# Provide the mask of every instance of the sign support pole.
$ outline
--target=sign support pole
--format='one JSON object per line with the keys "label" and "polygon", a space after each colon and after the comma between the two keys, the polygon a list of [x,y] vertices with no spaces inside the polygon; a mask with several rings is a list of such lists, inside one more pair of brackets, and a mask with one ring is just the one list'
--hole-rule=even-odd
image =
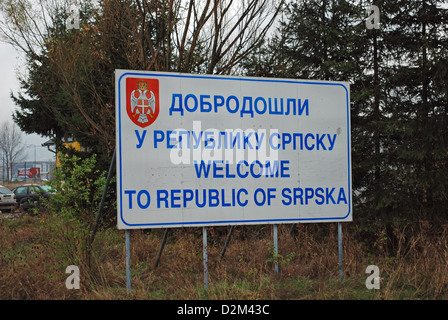
{"label": "sign support pole", "polygon": [[278,259],[278,228],[277,224],[274,224],[273,227],[274,252],[274,262],[275,274],[277,277],[279,272]]}
{"label": "sign support pole", "polygon": [[166,228],[164,232],[164,233],[161,245],[159,249],[159,251],[156,260],[154,268],[155,269],[157,268],[161,257],[161,255],[163,251],[167,238],[169,228]]}
{"label": "sign support pole", "polygon": [[229,244],[232,233],[233,233],[234,225],[232,225],[228,234],[226,238],[224,246],[221,253],[220,258],[223,259],[228,245]]}
{"label": "sign support pole", "polygon": [[129,295],[131,288],[131,284],[130,265],[130,230],[128,229],[127,228],[125,232],[126,238],[126,268],[127,292]]}
{"label": "sign support pole", "polygon": [[103,193],[100,204],[97,214],[95,222],[90,241],[90,244],[92,244],[96,233],[97,231],[98,224],[100,219],[103,206],[107,195],[108,187],[109,186],[112,175],[113,170],[116,162],[116,150],[115,148],[113,154],[108,173],[105,186],[104,187]]}
{"label": "sign support pole", "polygon": [[203,227],[203,255],[204,273],[204,288],[207,289],[208,289],[208,267],[207,263],[208,259],[207,252],[207,228],[205,227]]}
{"label": "sign support pole", "polygon": [[343,279],[343,275],[342,256],[342,225],[339,221],[338,223],[338,244],[339,262],[339,275],[341,280]]}
{"label": "sign support pole", "polygon": [[290,228],[290,231],[289,232],[291,236],[292,236],[295,229],[295,224],[292,224]]}

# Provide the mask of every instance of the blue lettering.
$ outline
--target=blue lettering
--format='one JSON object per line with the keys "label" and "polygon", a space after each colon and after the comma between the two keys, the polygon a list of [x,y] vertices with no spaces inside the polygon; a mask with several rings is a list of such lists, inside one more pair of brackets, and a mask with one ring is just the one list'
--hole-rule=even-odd
{"label": "blue lettering", "polygon": [[290,170],[289,169],[288,165],[290,161],[288,160],[282,160],[280,163],[280,177],[284,178],[288,178],[290,177],[290,173],[284,173]]}
{"label": "blue lettering", "polygon": [[[219,95],[215,95],[214,98],[214,111],[217,112],[218,112],[218,107],[220,107],[224,106],[225,101],[224,97]],[[219,99],[219,103],[218,101]]]}
{"label": "blue lettering", "polygon": [[141,148],[147,132],[147,130],[145,130],[144,129],[143,134],[141,137],[139,131],[137,130],[135,130],[135,133],[137,138],[138,144],[136,145],[137,149]]}
{"label": "blue lettering", "polygon": [[247,177],[249,173],[248,171],[243,175],[240,170],[242,162],[247,168],[248,164],[247,161],[243,160],[242,161],[239,161],[238,165],[237,163],[237,173],[238,177],[242,178],[246,178]]}
{"label": "blue lettering", "polygon": [[268,206],[272,205],[271,204],[271,199],[272,199],[276,198],[275,191],[276,193],[276,189],[274,188],[269,188],[267,189],[268,193],[267,191],[268,199]]}
{"label": "blue lettering", "polygon": [[291,135],[288,133],[283,133],[282,138],[282,145],[283,145],[282,149],[285,150],[285,147],[286,145],[291,143],[292,139]]}
{"label": "blue lettering", "polygon": [[206,204],[206,189],[202,190],[203,192],[202,203],[199,202],[199,191],[197,188],[195,191],[195,198],[196,206],[199,208],[201,208],[205,206]]}
{"label": "blue lettering", "polygon": [[315,199],[316,204],[321,205],[325,202],[324,191],[324,189],[322,188],[317,188],[315,191],[315,196],[321,200],[316,199],[316,201]]}
{"label": "blue lettering", "polygon": [[199,132],[199,136],[196,136],[196,132],[194,131],[192,131],[194,144],[193,147],[195,149],[199,148],[200,144],[201,146],[202,131]]}
{"label": "blue lettering", "polygon": [[292,200],[290,194],[291,194],[291,190],[288,188],[284,188],[282,191],[282,197],[283,197],[282,201],[283,205],[285,205],[287,206],[291,204]]}
{"label": "blue lettering", "polygon": [[[250,167],[250,171],[251,175],[255,178],[260,178],[263,173],[262,166],[261,162],[257,160],[252,163],[251,163]],[[259,172],[257,173],[254,172],[254,167],[256,163],[259,167]]]}
{"label": "blue lettering", "polygon": [[[183,117],[182,99],[182,94],[173,94],[172,99],[172,103],[170,108],[169,111],[170,117],[173,113],[174,112],[180,112],[180,113]],[[176,107],[176,103],[175,101],[177,97],[179,101],[179,106]]]}
{"label": "blue lettering", "polygon": [[243,137],[243,149],[246,149],[246,145],[248,145],[250,149],[253,149],[252,145],[249,140],[251,135],[254,133],[252,132],[248,132],[250,133],[246,136],[247,135],[243,134],[244,139]]}
{"label": "blue lettering", "polygon": [[301,99],[298,99],[298,114],[299,116],[303,114],[304,110],[307,117],[309,114],[309,110],[308,99],[305,99],[304,103],[302,105],[301,103]]}
{"label": "blue lettering", "polygon": [[315,146],[314,144],[309,145],[308,142],[308,140],[309,138],[314,139],[314,135],[310,133],[306,134],[304,141],[305,142],[305,146],[307,150],[313,150]]}
{"label": "blue lettering", "polygon": [[[277,132],[273,132],[275,133],[271,133],[269,140],[270,147],[274,150],[278,150],[280,147],[280,142],[278,142],[280,140],[280,134]],[[277,140],[278,143],[277,146],[274,146],[272,140],[272,139],[274,136],[275,135],[277,136]]]}
{"label": "blue lettering", "polygon": [[244,194],[248,195],[248,191],[246,189],[242,188],[238,190],[237,197],[237,201],[239,206],[243,207],[247,205],[248,204],[248,200],[246,199],[245,201],[241,202],[240,195],[241,197],[241,193],[246,193]]}
{"label": "blue lettering", "polygon": [[[257,206],[263,206],[266,201],[266,195],[263,189],[261,188],[259,188],[255,190],[254,195],[254,201]],[[262,193],[261,194],[262,197],[260,202],[258,199],[258,193]]]}
{"label": "blue lettering", "polygon": [[271,103],[271,98],[269,98],[269,114],[272,114],[279,115],[283,114],[283,98],[280,99],[280,107],[278,110],[277,105],[277,98],[274,98],[274,108],[272,108]]}
{"label": "blue lettering", "polygon": [[337,202],[339,204],[341,201],[345,203],[346,205],[347,203],[347,199],[343,188],[340,188],[340,189]]}
{"label": "blue lettering", "polygon": [[185,189],[183,192],[183,207],[187,207],[187,202],[192,201],[194,197],[194,193],[193,191],[189,189]]}
{"label": "blue lettering", "polygon": [[[226,106],[227,110],[231,113],[236,113],[238,111],[239,107],[239,102],[236,96],[229,96],[226,101]],[[234,109],[230,108],[230,102],[231,100],[235,101],[235,107]],[[244,98],[243,100],[243,107],[244,105]]]}
{"label": "blue lettering", "polygon": [[333,136],[333,141],[331,138],[330,134],[327,134],[329,142],[330,142],[329,150],[333,150],[335,142],[337,136],[335,133]]}
{"label": "blue lettering", "polygon": [[209,189],[209,207],[215,207],[219,206],[219,191],[215,189]]}
{"label": "blue lettering", "polygon": [[[150,203],[150,196],[149,192],[145,190],[141,190],[137,195],[137,202],[138,206],[142,209],[145,209],[149,207]],[[142,203],[141,199],[142,195],[143,193],[146,197],[146,204]]]}
{"label": "blue lettering", "polygon": [[313,198],[314,196],[314,190],[311,188],[305,188],[305,205],[308,205],[308,200]]}
{"label": "blue lettering", "polygon": [[298,204],[297,203],[297,200],[300,199],[300,205],[303,205],[303,201],[302,196],[303,196],[303,192],[302,188],[295,188],[293,189],[294,195],[294,205]]}
{"label": "blue lettering", "polygon": [[[162,142],[164,139],[164,132],[159,130],[154,130],[154,148],[155,148],[159,147],[157,145],[158,142]],[[157,137],[160,136],[159,138]]]}
{"label": "blue lettering", "polygon": [[[190,94],[185,97],[184,105],[186,110],[190,112],[195,112],[198,107],[198,102],[197,98],[194,94]],[[188,104],[188,100],[191,99],[193,99],[194,103],[194,106],[190,108]]]}
{"label": "blue lettering", "polygon": [[129,205],[128,209],[129,208],[130,209],[134,208],[132,206],[132,195],[136,193],[136,190],[125,190],[124,193],[128,195],[129,195],[129,201],[128,199]]}
{"label": "blue lettering", "polygon": [[[212,106],[210,102],[203,101],[210,98],[210,95],[200,95],[200,108],[201,112],[211,112],[212,108]],[[205,107],[206,105],[207,107],[207,108]]]}
{"label": "blue lettering", "polygon": [[181,200],[181,199],[180,195],[178,196],[176,196],[176,193],[180,194],[182,190],[178,189],[172,189],[171,192],[171,208],[179,208],[181,207],[180,203],[175,203],[175,201],[177,201]]}
{"label": "blue lettering", "polygon": [[[232,206],[232,203],[226,203],[225,200],[225,189],[221,189],[222,206],[223,207],[228,207]],[[233,195],[235,190],[233,188],[232,193]]]}
{"label": "blue lettering", "polygon": [[172,144],[171,143],[172,140],[171,135],[173,132],[176,133],[176,131],[167,130],[167,138],[166,140],[167,144],[167,148],[170,149],[175,147],[176,145],[176,143]]}
{"label": "blue lettering", "polygon": [[[201,161],[198,169],[198,165],[196,159],[194,162],[195,162],[194,164],[196,172],[198,178],[201,178],[203,174],[204,176],[204,178],[208,178],[208,177],[210,170],[210,160],[207,165],[206,165],[204,161]],[[203,172],[205,173],[202,173]]]}
{"label": "blue lettering", "polygon": [[321,135],[317,134],[316,137],[316,149],[319,150],[320,150],[321,147],[324,150],[326,150],[326,148],[323,142],[323,140],[325,137],[325,135]]}
{"label": "blue lettering", "polygon": [[299,140],[300,146],[300,150],[303,150],[303,134],[301,133],[293,133],[293,150],[297,150],[297,144],[296,142],[298,138]]}
{"label": "blue lettering", "polygon": [[223,169],[222,167],[217,165],[217,163],[221,163],[222,165],[223,161],[222,160],[218,160],[213,162],[213,178],[224,178],[224,176],[221,172],[221,174],[218,173],[218,171],[223,171]]}
{"label": "blue lettering", "polygon": [[165,208],[169,208],[168,199],[169,194],[167,190],[157,190],[157,208],[161,208],[161,202],[163,201],[165,204]]}
{"label": "blue lettering", "polygon": [[256,131],[255,135],[257,143],[256,148],[256,150],[259,150],[261,146],[261,144],[264,138],[265,132],[262,132],[261,137],[260,139],[259,136],[257,132]]}
{"label": "blue lettering", "polygon": [[235,174],[231,174],[229,171],[230,166],[228,162],[228,160],[226,160],[226,178],[234,178],[236,177]]}
{"label": "blue lettering", "polygon": [[[256,98],[254,103],[255,111],[259,114],[264,114],[266,112],[267,108],[267,104],[266,100],[262,97],[257,97],[259,98]],[[259,101],[261,101],[263,105],[262,109],[258,109]]]}
{"label": "blue lettering", "polygon": [[[278,160],[275,160],[272,162],[268,160],[266,161],[265,170],[265,176],[270,177],[278,177]],[[272,170],[271,168],[272,166]],[[272,164],[274,165],[271,165]]]}
{"label": "blue lettering", "polygon": [[282,204],[286,206],[293,204],[294,205],[308,205],[312,200],[318,205],[329,204],[333,204],[348,203],[346,194],[344,188],[340,188],[337,201],[334,200],[333,193],[335,192],[335,188],[325,188],[319,187],[314,189],[309,187],[305,188],[301,188],[297,187],[292,189],[288,188],[284,188],[282,191]]}
{"label": "blue lettering", "polygon": [[337,204],[336,203],[332,195],[333,191],[334,193],[335,188],[332,188],[330,192],[328,188],[326,188],[326,204],[328,204],[330,199],[333,204]]}

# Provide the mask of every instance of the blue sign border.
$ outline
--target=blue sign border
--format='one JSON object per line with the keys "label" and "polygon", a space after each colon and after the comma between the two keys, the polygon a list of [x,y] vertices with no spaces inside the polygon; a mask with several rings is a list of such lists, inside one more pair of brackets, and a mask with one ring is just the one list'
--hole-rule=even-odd
{"label": "blue sign border", "polygon": [[122,127],[121,122],[121,82],[122,78],[129,75],[134,76],[152,76],[159,77],[182,78],[208,79],[221,80],[259,82],[288,83],[295,84],[299,84],[333,86],[339,86],[343,87],[346,93],[347,121],[347,144],[348,148],[347,152],[348,158],[348,190],[351,191],[351,160],[350,139],[351,135],[350,126],[350,109],[349,92],[345,85],[341,83],[307,81],[282,79],[264,78],[248,78],[244,77],[195,75],[189,74],[167,73],[147,72],[149,73],[133,72],[125,72],[119,77],[116,89],[118,92],[118,107],[117,114],[119,127],[118,134],[118,138],[119,150],[118,154],[120,183],[119,188],[120,196],[120,219],[126,225],[132,227],[137,227],[178,226],[211,225],[250,224],[277,223],[281,222],[286,223],[298,223],[307,221],[310,222],[321,222],[329,220],[344,220],[350,215],[352,207],[352,194],[350,193],[348,198],[348,212],[345,216],[341,217],[309,218],[279,219],[242,220],[208,221],[186,222],[157,223],[139,224],[130,224],[123,220],[123,204],[122,197],[123,193],[122,184],[122,166],[121,137],[121,131]]}

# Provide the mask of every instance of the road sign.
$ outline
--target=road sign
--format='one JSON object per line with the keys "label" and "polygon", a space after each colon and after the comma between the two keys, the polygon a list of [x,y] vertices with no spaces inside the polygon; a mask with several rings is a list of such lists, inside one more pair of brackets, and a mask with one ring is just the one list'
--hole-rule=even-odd
{"label": "road sign", "polygon": [[263,224],[352,221],[351,155],[350,148],[350,96],[348,83],[340,82],[224,76],[116,70],[117,216],[119,229],[250,224]]}

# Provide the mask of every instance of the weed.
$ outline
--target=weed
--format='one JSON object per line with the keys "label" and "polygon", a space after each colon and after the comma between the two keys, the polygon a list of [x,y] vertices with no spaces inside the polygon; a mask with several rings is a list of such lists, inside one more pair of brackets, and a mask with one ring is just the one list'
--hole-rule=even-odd
{"label": "weed", "polygon": [[[444,299],[448,298],[448,230],[424,228],[417,222],[402,227],[394,226],[395,248],[388,247],[384,242],[384,231],[376,231],[378,241],[371,241],[373,247],[367,247],[357,230],[356,222],[344,229],[343,280],[338,277],[337,229],[332,225],[299,226],[294,237],[289,234],[289,226],[279,226],[279,245],[282,254],[275,254],[273,244],[268,240],[270,233],[265,226],[236,229],[223,260],[219,258],[226,234],[221,232],[210,233],[214,238],[209,244],[209,287],[206,292],[203,287],[202,234],[194,228],[175,229],[170,235],[164,249],[158,269],[154,269],[154,263],[164,232],[148,232],[137,230],[131,231],[131,271],[132,293],[129,297],[126,292],[125,249],[124,232],[111,227],[99,230],[93,244],[89,246],[89,228],[86,222],[67,209],[56,214],[49,211],[45,216],[24,216],[20,219],[0,222],[0,299]],[[66,275],[65,268],[71,264],[79,266],[81,290],[68,290],[65,286]],[[367,275],[365,271],[369,264],[378,265],[380,272],[380,290],[368,290],[365,285]],[[281,268],[281,274],[277,279],[270,265],[277,260]]]}

